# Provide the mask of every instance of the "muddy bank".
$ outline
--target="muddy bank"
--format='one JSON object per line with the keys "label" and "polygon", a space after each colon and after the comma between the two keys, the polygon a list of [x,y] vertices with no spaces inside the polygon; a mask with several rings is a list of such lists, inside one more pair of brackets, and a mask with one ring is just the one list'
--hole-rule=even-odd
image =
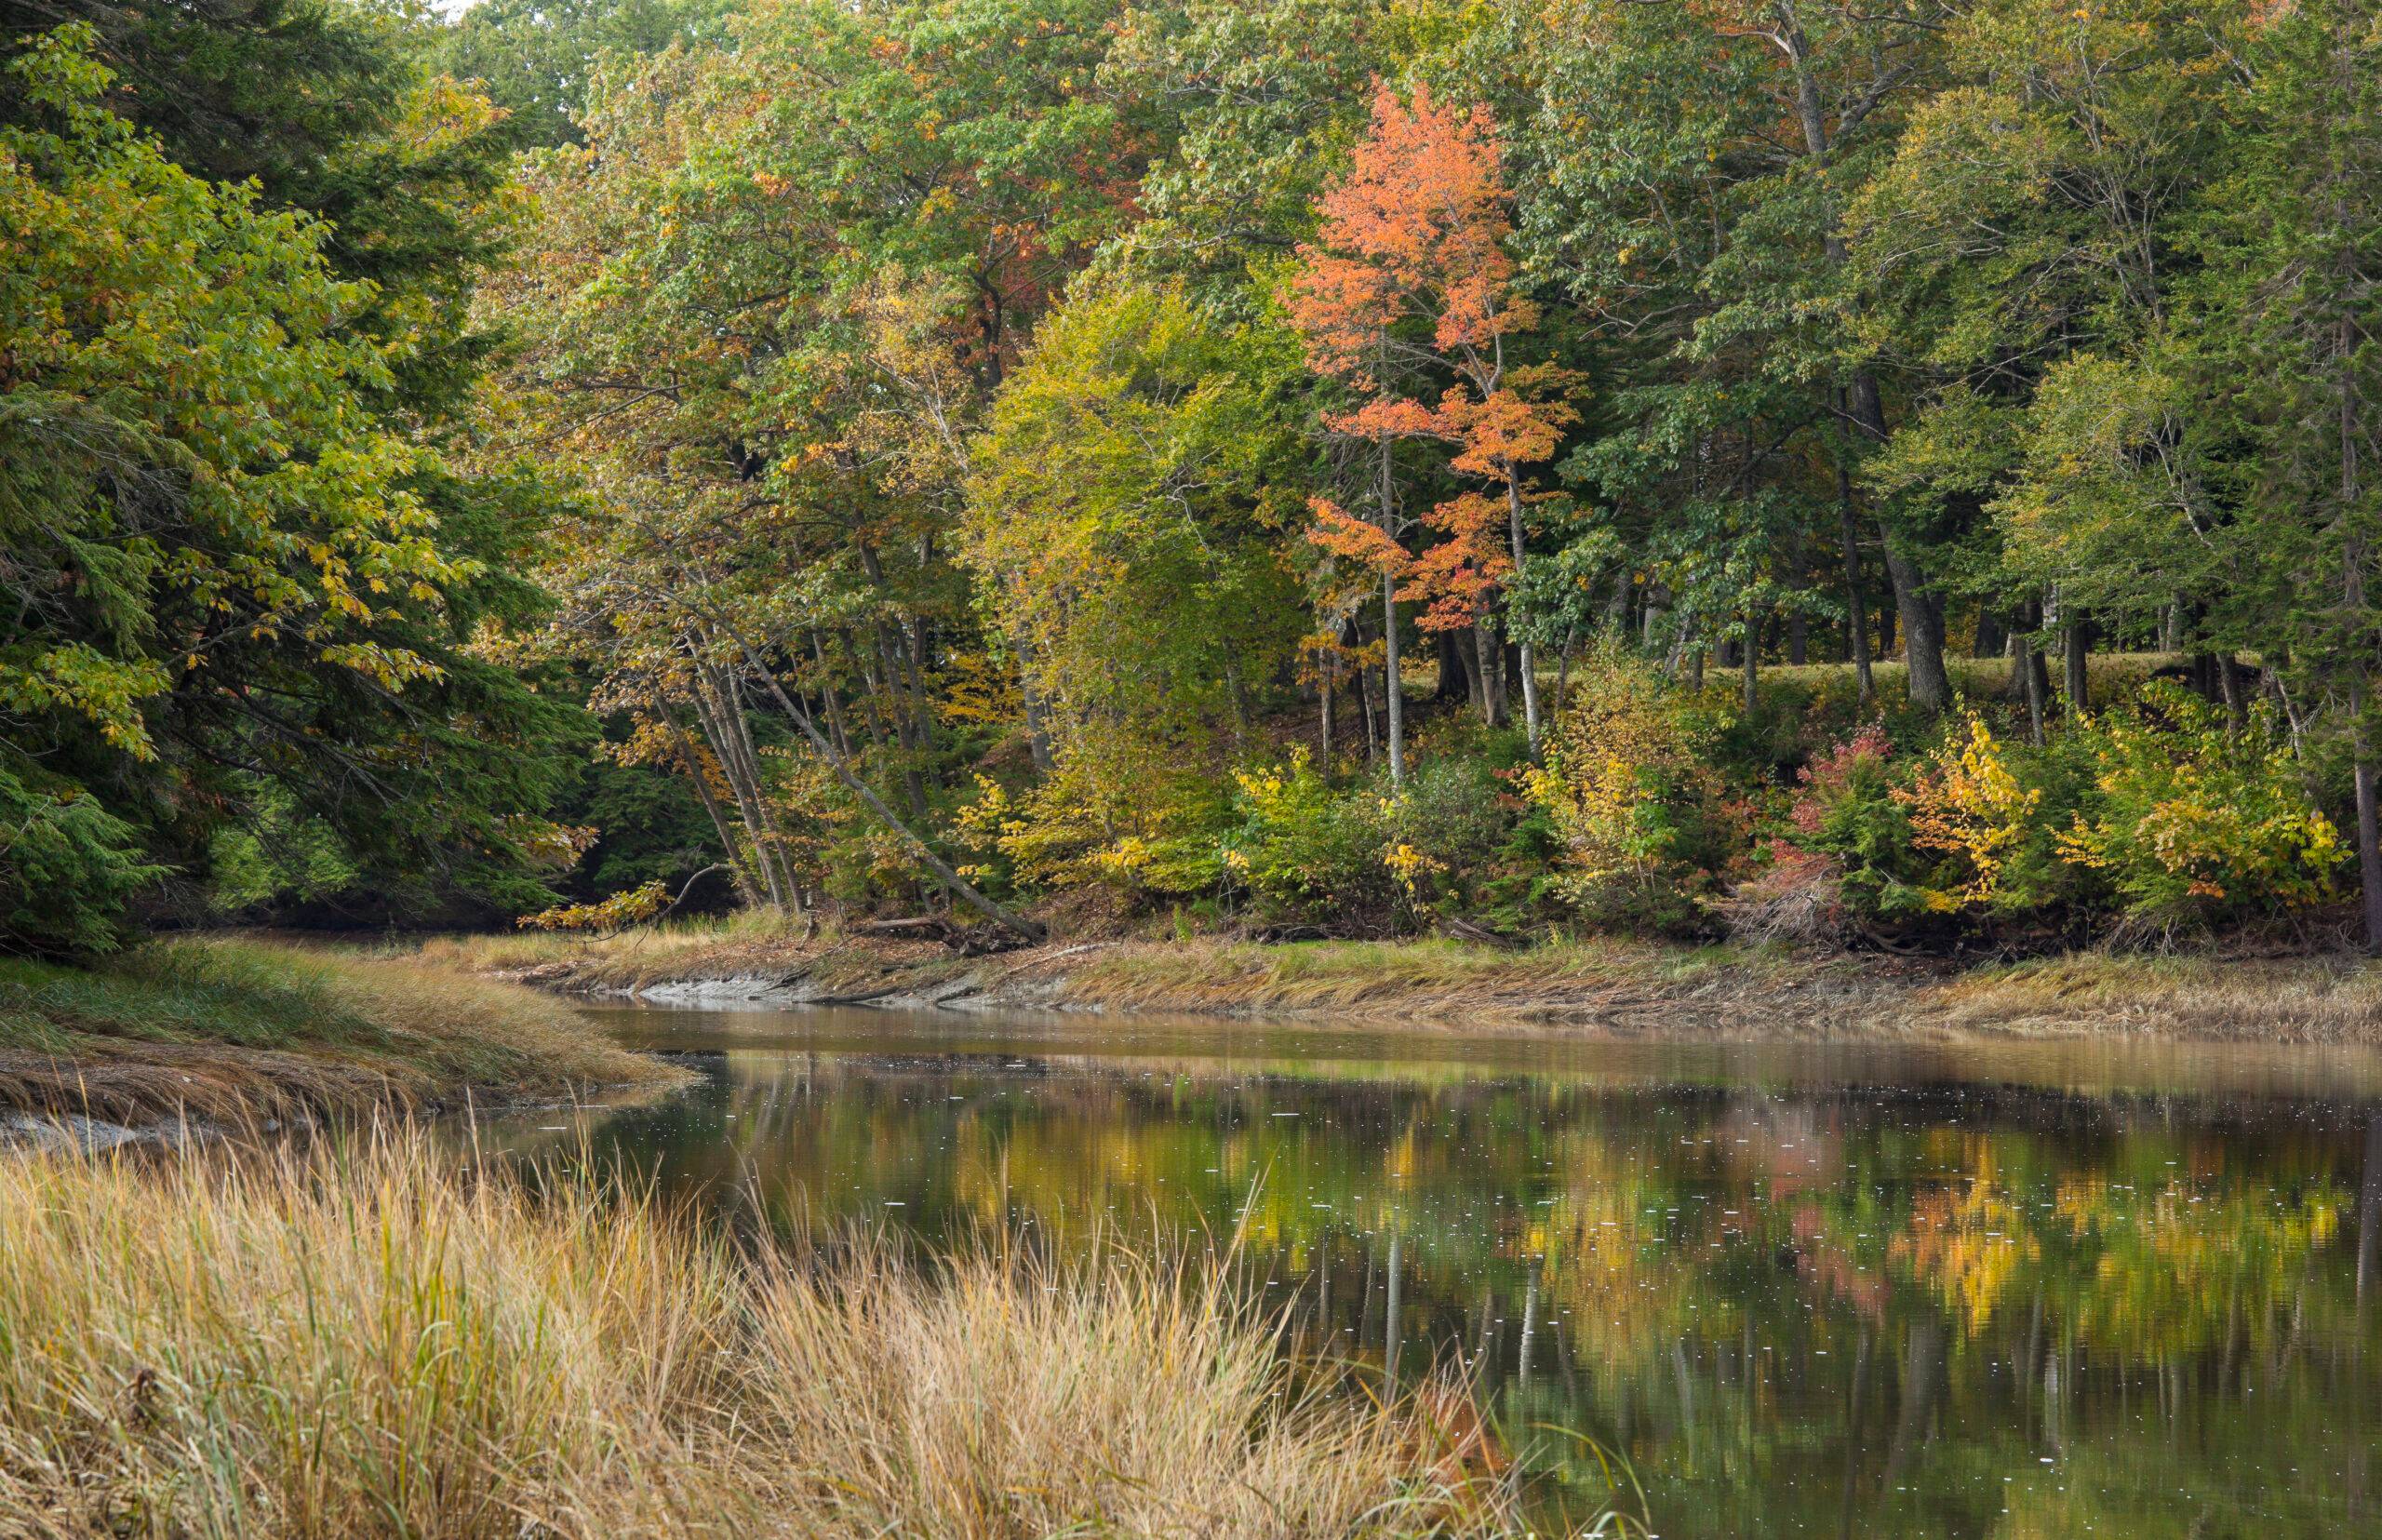
{"label": "muddy bank", "polygon": [[927,945],[850,943],[822,947],[749,940],[641,959],[633,948],[506,970],[501,976],[567,993],[684,1006],[769,1008],[825,1003],[904,1008],[1159,1011],[1496,1033],[1846,1039],[1968,1036],[2138,1036],[2177,1039],[2382,1045],[2382,967],[2355,957],[2255,957],[2094,953],[1967,969],[1877,957],[1813,957],[1728,946],[1681,947],[1630,942],[1587,942],[1511,952],[1446,942],[1296,944],[1114,942],[1051,945],[991,957],[961,958]]}

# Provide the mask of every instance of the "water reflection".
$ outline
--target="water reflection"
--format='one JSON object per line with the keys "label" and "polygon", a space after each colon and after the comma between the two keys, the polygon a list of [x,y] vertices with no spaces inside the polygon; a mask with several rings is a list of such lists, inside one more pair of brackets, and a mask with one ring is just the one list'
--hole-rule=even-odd
{"label": "water reflection", "polygon": [[1555,1490],[1603,1491],[1594,1458],[1566,1429],[1629,1453],[1663,1535],[2343,1535],[2374,1533],[2382,1386],[2375,1297],[2382,1290],[2382,1131],[2375,1061],[2361,1056],[2011,1045],[2000,1050],[1498,1045],[1158,1024],[992,1022],[827,1012],[759,1018],[640,1012],[615,1024],[705,1068],[704,1087],[661,1109],[504,1122],[505,1141],[589,1144],[743,1219],[823,1230],[863,1217],[940,1236],[958,1227],[1035,1225],[1064,1241],[1106,1225],[1241,1231],[1264,1285],[1316,1339],[1392,1378],[1452,1358],[1477,1371],[1499,1422]]}

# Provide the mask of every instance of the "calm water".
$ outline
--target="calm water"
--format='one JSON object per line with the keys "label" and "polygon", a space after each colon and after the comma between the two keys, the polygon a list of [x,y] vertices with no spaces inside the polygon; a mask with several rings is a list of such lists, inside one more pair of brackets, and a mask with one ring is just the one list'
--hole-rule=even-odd
{"label": "calm water", "polygon": [[1251,1025],[822,1011],[763,1013],[611,1011],[599,1015],[631,1043],[686,1055],[706,1082],[659,1109],[515,1117],[495,1125],[503,1143],[628,1160],[741,1221],[827,1231],[859,1219],[934,1234],[1002,1224],[1079,1237],[1097,1227],[1245,1230],[1251,1265],[1305,1331],[1381,1374],[1461,1359],[1551,1501],[1587,1507],[1605,1488],[1579,1433],[1628,1454],[1662,1536],[2293,1536],[2382,1534],[2382,1057],[2105,1045],[1912,1049],[1486,1042]]}

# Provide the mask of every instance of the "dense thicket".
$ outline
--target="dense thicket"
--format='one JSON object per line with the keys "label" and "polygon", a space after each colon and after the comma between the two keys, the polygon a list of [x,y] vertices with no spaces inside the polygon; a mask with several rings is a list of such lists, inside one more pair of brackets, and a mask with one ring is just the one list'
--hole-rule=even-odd
{"label": "dense thicket", "polygon": [[[271,687],[284,717],[415,724],[404,772],[470,785],[462,798],[385,781],[386,806],[535,810],[534,757],[474,757],[487,719],[506,744],[554,734],[488,702],[582,699],[604,730],[559,814],[602,840],[575,882],[599,921],[651,910],[683,874],[721,862],[747,904],[970,907],[1026,933],[1051,905],[1340,930],[1594,924],[2004,940],[2322,918],[2362,886],[2382,934],[2374,801],[2375,288],[2382,22],[2357,0],[1924,0],[1385,4],[1385,0],[757,0],[485,5],[437,34],[353,6],[231,0],[218,9],[95,7],[96,31],[12,77],[13,176],[53,197],[108,156],[149,157],[281,242],[237,297],[315,348],[355,426],[298,412],[241,469],[386,451],[359,525],[442,568],[368,621],[383,675],[354,667],[322,575],[284,567],[314,629]],[[60,788],[156,779],[91,684],[56,687],[75,645],[122,670],[106,688],[152,742],[274,677],[275,656],[188,666],[190,617],[107,628],[121,493],[85,438],[23,454],[68,540],[6,572],[24,617],[0,655],[15,785],[49,806],[50,842],[133,891],[167,822],[118,789],[78,805]],[[222,757],[345,850],[372,826],[249,720]],[[501,858],[502,819],[469,829],[399,816],[406,833]],[[105,391],[14,362],[0,383],[84,403]],[[69,57],[109,62],[114,86],[44,86]],[[277,533],[339,505],[291,493]],[[552,596],[533,619],[498,576]],[[20,40],[56,19],[10,7]],[[532,145],[500,188],[496,150]]]}
{"label": "dense thicket", "polygon": [[569,725],[512,670],[476,657],[466,644],[481,625],[529,618],[537,601],[522,558],[543,501],[521,475],[468,466],[463,450],[490,341],[469,313],[475,281],[501,248],[507,154],[487,102],[410,64],[402,24],[373,10],[261,0],[258,5],[100,7],[60,27],[54,7],[10,6],[1,16],[11,48],[0,91],[0,933],[16,945],[61,950],[107,944],[133,902],[223,879],[218,896],[330,891],[473,892],[515,906],[545,891],[528,870],[555,832],[529,818],[566,769],[555,751]]}

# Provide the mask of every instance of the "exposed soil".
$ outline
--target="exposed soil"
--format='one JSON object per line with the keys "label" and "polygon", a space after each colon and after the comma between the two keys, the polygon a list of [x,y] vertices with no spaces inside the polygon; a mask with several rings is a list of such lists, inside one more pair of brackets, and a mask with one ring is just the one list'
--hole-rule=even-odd
{"label": "exposed soil", "polygon": [[1110,942],[1047,945],[990,957],[962,958],[930,944],[848,941],[829,947],[749,940],[639,963],[633,954],[544,964],[502,976],[572,994],[640,998],[656,1003],[1049,1009],[1298,1018],[1303,1021],[1505,1034],[1824,1039],[2046,1036],[2382,1045],[2382,969],[2355,957],[2247,957],[2088,953],[1983,969],[1873,955],[1816,957],[1730,948],[1600,942],[1509,952],[1444,944],[1297,944]]}

